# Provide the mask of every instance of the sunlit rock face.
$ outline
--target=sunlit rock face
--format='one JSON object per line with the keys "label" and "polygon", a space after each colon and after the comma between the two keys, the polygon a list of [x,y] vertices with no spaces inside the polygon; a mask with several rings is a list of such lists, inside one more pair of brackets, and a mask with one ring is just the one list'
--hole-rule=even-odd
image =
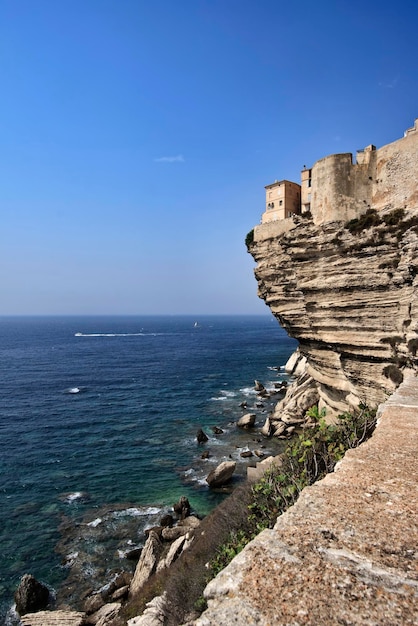
{"label": "sunlit rock face", "polygon": [[[418,368],[418,307],[417,303],[418,265],[418,209],[405,211],[380,211],[369,219],[360,218],[354,226],[340,220],[317,225],[308,217],[295,218],[286,231],[282,228],[277,234],[255,230],[254,241],[248,243],[248,249],[256,262],[255,275],[258,282],[258,293],[287,332],[299,342],[301,356],[307,357],[304,372],[276,409],[276,417],[286,416],[287,407],[293,402],[292,410],[303,414],[307,404],[313,404],[315,400],[331,415],[365,402],[373,406],[383,401],[399,384],[407,373]],[[309,400],[294,400],[302,383],[309,392]]]}

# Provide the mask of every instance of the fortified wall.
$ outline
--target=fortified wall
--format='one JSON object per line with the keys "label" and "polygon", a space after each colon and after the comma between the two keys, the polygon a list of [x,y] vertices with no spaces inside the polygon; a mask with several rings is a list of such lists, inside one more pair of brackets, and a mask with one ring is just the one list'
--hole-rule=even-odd
{"label": "fortified wall", "polygon": [[[408,210],[418,208],[418,195],[416,182],[418,175],[418,118],[413,127],[404,132],[404,137],[377,149],[373,144],[357,151],[354,163],[352,153],[345,153],[329,155],[317,161],[312,168],[303,168],[301,175],[301,185],[287,181],[282,181],[266,186],[266,208],[261,220],[261,226],[256,227],[254,237],[255,241],[278,235],[290,229],[293,216],[310,212],[315,225],[336,221],[347,221],[359,217],[371,208],[380,211],[388,211],[400,208]],[[274,202],[275,194],[283,193],[282,188],[285,194],[279,198],[280,212]],[[296,187],[300,188],[300,197],[296,200]],[[279,226],[277,222],[286,222]],[[290,196],[289,188],[294,195]]]}
{"label": "fortified wall", "polygon": [[330,155],[316,162],[311,171],[311,200],[310,209],[315,224],[339,220],[347,221],[358,217],[371,207],[376,210],[411,209],[418,207],[418,196],[416,186],[416,180],[418,172],[418,119],[413,127],[405,132],[404,137],[379,149],[371,145],[357,152],[355,164],[352,160],[352,153],[347,153]]}

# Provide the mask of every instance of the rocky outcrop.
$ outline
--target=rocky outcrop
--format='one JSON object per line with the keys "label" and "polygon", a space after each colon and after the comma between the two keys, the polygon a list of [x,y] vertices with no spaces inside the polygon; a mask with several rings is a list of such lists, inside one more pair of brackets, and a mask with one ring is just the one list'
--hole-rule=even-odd
{"label": "rocky outcrop", "polygon": [[30,574],[26,574],[22,577],[15,595],[16,611],[21,616],[28,613],[39,611],[47,607],[49,600],[49,592],[48,588],[37,580]]}
{"label": "rocky outcrop", "polygon": [[297,502],[278,518],[274,529],[265,530],[246,546],[218,576],[209,583],[204,592],[209,607],[195,622],[195,626],[214,626],[220,624],[251,624],[285,626],[296,624],[310,626],[344,624],[363,626],[374,624],[411,626],[418,623],[418,563],[417,558],[418,530],[417,526],[418,502],[416,450],[418,445],[418,379],[411,378],[380,408],[378,424],[372,437],[356,449],[349,451],[333,473],[302,491]]}
{"label": "rocky outcrop", "polygon": [[236,462],[232,461],[225,461],[220,464],[213,470],[209,474],[206,479],[209,487],[214,488],[220,487],[224,485],[230,481],[233,475],[236,468]]}
{"label": "rocky outcrop", "polygon": [[285,397],[276,407],[274,421],[289,424],[299,423],[308,407],[319,403],[319,409],[326,407],[328,417],[364,402],[375,405],[383,401],[396,388],[406,375],[417,370],[418,326],[417,274],[418,270],[418,210],[363,215],[356,223],[330,222],[316,226],[309,218],[294,218],[294,228],[277,236],[255,237],[248,249],[257,263],[255,271],[259,294],[288,333],[298,340],[303,369],[299,359],[293,365],[294,374],[299,375],[294,384],[289,387]]}

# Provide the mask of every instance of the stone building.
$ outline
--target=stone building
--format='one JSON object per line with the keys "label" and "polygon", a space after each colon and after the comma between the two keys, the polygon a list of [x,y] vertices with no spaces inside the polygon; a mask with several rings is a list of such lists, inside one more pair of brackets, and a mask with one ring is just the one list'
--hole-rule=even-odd
{"label": "stone building", "polygon": [[294,214],[304,213],[310,210],[315,225],[337,220],[346,221],[358,217],[370,208],[380,211],[400,208],[407,209],[418,208],[418,118],[413,127],[406,131],[403,138],[397,140],[378,149],[372,144],[357,152],[355,162],[351,153],[333,154],[320,159],[310,168],[304,167],[301,173],[301,186],[290,181],[282,181],[266,186],[266,210],[262,217],[262,224],[287,218]]}
{"label": "stone building", "polygon": [[278,220],[286,219],[294,214],[300,214],[301,210],[301,188],[299,184],[286,180],[277,181],[265,187],[266,191],[266,204],[265,211],[262,216],[262,223],[266,223]]}

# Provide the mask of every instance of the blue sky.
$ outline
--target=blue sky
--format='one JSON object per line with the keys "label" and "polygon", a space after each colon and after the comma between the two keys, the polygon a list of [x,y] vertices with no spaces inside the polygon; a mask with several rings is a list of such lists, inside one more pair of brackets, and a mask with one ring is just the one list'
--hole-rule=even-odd
{"label": "blue sky", "polygon": [[259,222],[264,204],[264,185],[283,178],[299,181],[300,169],[333,152],[352,152],[371,143],[380,146],[400,138],[418,115],[417,35],[418,5],[417,1],[325,0],[319,2],[268,0],[0,0],[0,214],[0,314],[41,314],[268,313],[258,296],[252,261],[243,244],[247,232]]}

